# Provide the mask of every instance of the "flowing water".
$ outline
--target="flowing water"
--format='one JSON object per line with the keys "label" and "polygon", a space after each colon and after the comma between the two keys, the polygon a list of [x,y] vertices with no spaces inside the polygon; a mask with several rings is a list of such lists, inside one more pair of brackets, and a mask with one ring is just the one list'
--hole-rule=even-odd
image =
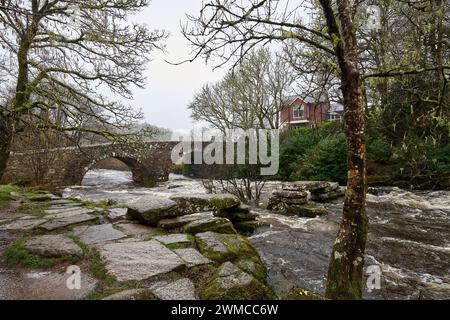
{"label": "flowing water", "polygon": [[[365,266],[369,270],[381,270],[380,285],[376,287],[376,278],[367,278],[368,282],[374,284],[370,293],[367,287],[363,297],[370,299],[450,299],[450,191],[423,192],[411,192],[395,188],[378,188],[373,191],[378,195],[368,195],[367,210],[370,222],[370,231],[367,245]],[[281,216],[266,210],[254,209],[259,215],[259,219],[269,222],[271,226],[259,229],[250,239],[259,252],[269,270],[269,282],[278,294],[284,295],[295,285],[320,293],[324,292],[325,281],[331,249],[338,229],[342,208],[342,203],[337,202],[324,205],[330,213],[323,217],[313,219]],[[65,190],[64,195],[88,200],[101,201],[109,200],[115,203],[124,204],[138,197],[149,194],[167,197],[175,194],[196,193],[206,193],[201,182],[172,174],[170,181],[150,189],[133,187],[131,180],[131,173],[106,170],[97,170],[88,172],[81,187],[73,187]],[[270,183],[266,185],[265,195],[280,187],[280,183]]]}

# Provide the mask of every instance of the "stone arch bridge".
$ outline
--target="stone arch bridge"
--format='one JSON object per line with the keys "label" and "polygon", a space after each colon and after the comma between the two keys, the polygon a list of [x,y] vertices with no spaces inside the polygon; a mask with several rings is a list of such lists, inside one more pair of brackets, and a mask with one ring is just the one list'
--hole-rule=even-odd
{"label": "stone arch bridge", "polygon": [[144,186],[152,186],[156,181],[166,181],[174,165],[171,160],[171,154],[173,147],[179,142],[146,142],[133,144],[104,144],[43,150],[30,151],[19,153],[11,153],[6,170],[2,178],[2,183],[10,183],[22,185],[49,185],[58,187],[62,186],[79,185],[87,171],[95,164],[105,159],[112,158],[120,160],[130,168],[135,183]]}

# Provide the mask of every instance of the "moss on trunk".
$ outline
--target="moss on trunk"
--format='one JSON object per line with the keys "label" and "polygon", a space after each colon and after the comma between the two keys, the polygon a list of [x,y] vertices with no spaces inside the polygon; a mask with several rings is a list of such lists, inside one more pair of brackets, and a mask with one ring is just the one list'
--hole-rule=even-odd
{"label": "moss on trunk", "polygon": [[364,254],[368,229],[368,223],[365,208],[367,185],[366,171],[365,116],[364,102],[360,72],[358,68],[358,48],[351,6],[348,0],[336,0],[337,16],[330,0],[320,0],[327,23],[328,31],[331,38],[339,41],[332,41],[334,49],[339,65],[345,109],[345,130],[347,143],[348,177],[347,189],[343,212],[343,218],[337,238],[334,245],[329,267],[326,292],[326,297],[332,299],[361,299],[363,290],[363,280]]}
{"label": "moss on trunk", "polygon": [[10,150],[12,139],[12,135],[8,121],[8,119],[4,117],[3,116],[1,120],[0,118],[0,179],[2,178],[7,166],[8,160],[9,160]]}

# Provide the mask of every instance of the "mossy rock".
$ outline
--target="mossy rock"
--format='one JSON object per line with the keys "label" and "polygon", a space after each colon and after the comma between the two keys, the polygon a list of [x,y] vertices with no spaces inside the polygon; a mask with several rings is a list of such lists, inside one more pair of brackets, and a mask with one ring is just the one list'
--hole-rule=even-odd
{"label": "mossy rock", "polygon": [[288,208],[288,213],[298,215],[296,216],[303,217],[314,218],[318,216],[322,216],[328,214],[328,211],[324,208],[314,204],[306,204],[302,205],[289,205]]}
{"label": "mossy rock", "polygon": [[178,204],[180,212],[184,214],[189,214],[208,211],[213,211],[217,212],[223,210],[239,206],[241,201],[236,197],[232,195],[224,194],[200,194],[198,195],[177,195],[170,198]]}
{"label": "mossy rock", "polygon": [[183,227],[183,232],[191,234],[195,234],[210,231],[220,233],[229,234],[233,234],[237,233],[232,224],[228,219],[223,218],[209,217],[210,218],[205,218],[198,220],[193,221],[189,223]]}
{"label": "mossy rock", "polygon": [[262,283],[266,284],[267,282],[267,270],[264,264],[262,264],[260,260],[255,262],[256,259],[241,259],[243,260],[236,261],[235,264],[237,266],[241,269],[247,273],[251,274],[253,276]]}
{"label": "mossy rock", "polygon": [[205,289],[201,292],[200,297],[205,300],[275,300],[277,297],[270,288],[251,275],[245,272],[230,262],[223,263],[210,280]]}
{"label": "mossy rock", "polygon": [[201,233],[196,235],[196,243],[199,250],[203,255],[212,260],[221,263],[228,261],[234,262],[241,268],[254,276],[259,280],[265,284],[267,276],[267,271],[256,250],[247,238],[239,235],[222,234],[211,232]]}
{"label": "mossy rock", "polygon": [[323,296],[316,294],[302,288],[297,287],[293,287],[288,294],[284,299],[285,300],[326,300]]}

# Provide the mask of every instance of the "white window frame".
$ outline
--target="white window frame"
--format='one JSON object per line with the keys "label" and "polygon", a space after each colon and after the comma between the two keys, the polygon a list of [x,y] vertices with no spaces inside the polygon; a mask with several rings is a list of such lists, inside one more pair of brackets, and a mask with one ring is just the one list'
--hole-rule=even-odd
{"label": "white window frame", "polygon": [[[293,118],[294,120],[299,119],[305,119],[305,107],[304,105],[301,105],[293,107]],[[298,112],[299,111],[301,111],[302,116],[298,116],[299,113]],[[298,114],[297,115],[296,117],[296,111],[297,111]]]}
{"label": "white window frame", "polygon": [[328,116],[328,121],[333,122],[340,121],[341,119],[341,115],[337,113],[330,113]]}

